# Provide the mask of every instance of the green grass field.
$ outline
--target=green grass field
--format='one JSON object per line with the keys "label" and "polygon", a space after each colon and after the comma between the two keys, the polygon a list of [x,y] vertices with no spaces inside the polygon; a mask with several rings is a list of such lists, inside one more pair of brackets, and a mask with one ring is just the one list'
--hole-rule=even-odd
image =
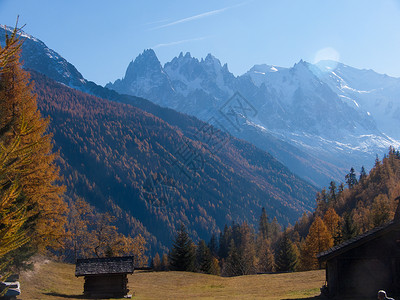
{"label": "green grass field", "polygon": [[[317,299],[320,293],[319,288],[323,285],[325,277],[325,270],[295,273],[254,275],[226,278],[203,274],[180,272],[137,272],[129,276],[129,287],[134,299],[298,299],[302,298]],[[19,299],[28,300],[38,299],[42,300],[51,299],[82,299],[83,285],[83,278],[75,278],[74,273],[74,265],[51,262],[37,264],[35,270],[22,274],[20,278],[22,293]]]}

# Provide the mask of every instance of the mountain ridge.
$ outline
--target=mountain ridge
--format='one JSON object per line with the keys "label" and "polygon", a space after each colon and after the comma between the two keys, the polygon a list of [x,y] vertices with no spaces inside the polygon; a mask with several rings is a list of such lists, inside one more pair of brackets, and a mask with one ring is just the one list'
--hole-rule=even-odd
{"label": "mountain ridge", "polygon": [[[152,249],[159,249],[169,244],[175,232],[175,228],[181,221],[186,224],[194,238],[208,239],[212,233],[218,233],[226,223],[246,221],[255,225],[262,206],[266,207],[272,217],[276,216],[282,224],[293,223],[303,212],[312,210],[316,188],[298,177],[268,153],[247,142],[234,138],[224,131],[219,131],[196,118],[158,106],[145,99],[116,93],[87,80],[81,81],[79,87],[70,88],[73,82],[55,82],[49,69],[65,74],[61,68],[69,66],[45,58],[41,64],[35,64],[29,61],[33,52],[24,50],[24,44],[21,51],[25,62],[24,68],[30,72],[38,98],[38,105],[42,114],[51,118],[50,131],[54,134],[55,148],[61,152],[61,172],[66,181],[68,198],[82,197],[100,210],[111,210],[119,215],[126,214],[119,227],[127,234],[142,233],[151,243]],[[201,168],[195,169],[191,168],[193,160],[186,164],[181,149],[195,152],[203,158]],[[46,53],[45,44],[37,44],[36,50]],[[172,193],[173,199],[166,193],[165,188]],[[218,134],[210,139],[209,132]],[[30,65],[40,70],[31,70]],[[42,57],[39,52],[35,57]],[[185,173],[190,173],[189,180]],[[157,193],[152,188],[156,185]],[[93,94],[102,95],[97,98]]]}
{"label": "mountain ridge", "polygon": [[[400,143],[397,139],[381,131],[379,127],[385,122],[385,118],[374,119],[373,113],[357,104],[335,89],[333,81],[328,79],[317,66],[301,60],[291,68],[263,65],[256,65],[243,75],[235,76],[230,73],[226,64],[222,65],[219,60],[210,54],[204,59],[193,58],[190,53],[182,54],[165,63],[162,72],[164,77],[168,76],[170,84],[168,96],[164,96],[163,87],[155,86],[149,94],[141,89],[140,95],[160,105],[193,115],[205,121],[216,113],[225,102],[237,92],[244,96],[257,110],[257,116],[246,118],[247,125],[254,126],[237,132],[227,124],[223,124],[231,134],[246,140],[277,156],[279,160],[303,177],[321,186],[328,185],[327,179],[341,180],[350,165],[360,169],[363,164],[368,170],[372,156],[384,154],[390,145],[397,147]],[[302,162],[293,163],[289,160],[261,142],[266,132],[274,137],[287,143],[316,159],[317,164],[316,169],[325,170],[322,174],[317,172],[309,177],[302,169],[295,166]],[[257,131],[258,138],[254,138],[250,132],[244,133],[244,131]],[[109,83],[105,87],[117,90],[118,88]],[[214,67],[206,69],[205,64],[206,60]],[[123,92],[134,96],[136,91],[132,90]],[[357,72],[369,73],[374,71],[358,70]],[[397,83],[395,79],[382,75],[391,81]],[[328,165],[333,165],[334,170],[329,170]],[[136,72],[131,67],[130,72]],[[400,92],[400,80],[398,87]]]}
{"label": "mountain ridge", "polygon": [[[227,64],[222,65],[220,61],[210,54],[204,59],[193,58],[190,53],[182,54],[162,66],[153,50],[148,50],[158,67],[158,73],[151,77],[142,76],[142,80],[150,84],[160,78],[164,84],[152,86],[148,89],[144,88],[136,96],[149,99],[155,103],[196,117],[204,121],[216,118],[227,131],[239,138],[247,140],[261,149],[267,151],[303,178],[320,187],[328,185],[330,180],[341,181],[351,165],[357,169],[364,165],[368,170],[372,156],[384,154],[390,145],[397,147],[399,143],[397,139],[390,137],[390,130],[395,131],[390,125],[392,121],[382,111],[382,122],[387,122],[389,131],[372,130],[358,130],[374,126],[374,122],[368,114],[368,109],[358,109],[354,100],[346,100],[344,96],[334,92],[333,82],[320,81],[329,88],[320,88],[316,91],[293,87],[291,92],[289,86],[272,86],[264,83],[266,77],[274,76],[275,80],[294,82],[289,75],[297,72],[291,68],[282,68],[277,66],[267,67],[272,72],[264,72],[267,68],[257,70],[257,66],[251,67],[252,72],[235,77],[228,69]],[[81,78],[80,72],[74,83],[59,79],[51,73],[64,72],[54,64],[53,70],[48,70],[43,66],[32,64],[30,54],[23,54],[26,65],[67,85],[100,97],[109,96],[116,101],[132,101],[151,113],[159,110],[143,100],[114,95],[94,83]],[[258,114],[253,118],[243,118],[240,131],[225,120],[226,115],[220,113],[220,108],[235,91],[240,91],[243,96],[257,108]],[[319,102],[317,94],[323,100],[325,89],[334,101],[324,100],[334,108],[344,108],[342,116],[333,114],[327,116],[314,109],[314,115],[308,116],[309,112],[304,104],[310,99]],[[178,69],[183,67],[187,68],[187,73],[194,75],[185,81],[168,78]],[[328,127],[323,123],[321,127],[315,126],[321,119],[332,124],[340,120],[348,127],[344,132],[332,126]],[[286,93],[292,96],[296,91],[296,110],[284,103],[294,99],[285,99]],[[305,70],[318,80],[325,74],[312,65],[313,70]],[[299,70],[311,65],[301,60],[295,67]],[[178,59],[185,59],[192,62],[192,66],[188,65],[180,65]],[[319,136],[319,132],[330,132],[333,137]],[[385,95],[381,95],[380,101],[386,101]],[[287,72],[288,76],[282,76],[277,73]],[[206,59],[210,68],[205,71]],[[310,126],[305,130],[299,130],[302,126]],[[131,94],[126,88],[122,93]],[[46,66],[52,66],[50,58]],[[143,88],[147,85],[135,84]],[[190,85],[196,82],[195,88]],[[173,62],[178,65],[173,68]],[[395,107],[394,112],[400,108]],[[211,69],[213,74],[209,76]],[[311,131],[314,125],[315,131]]]}
{"label": "mountain ridge", "polygon": [[[33,69],[52,78],[57,81],[84,92],[97,96],[119,102],[129,103],[141,108],[147,112],[161,116],[163,118],[168,118],[169,122],[175,123],[176,113],[165,108],[164,109],[141,97],[121,95],[112,90],[106,89],[90,81],[86,80],[82,81],[80,72],[77,76],[73,84],[69,82],[71,80],[61,76],[67,72],[68,61],[60,65],[57,61],[53,62],[46,54],[49,50],[47,46],[42,42],[38,43],[36,38],[28,35],[31,38],[28,50],[33,48],[39,53],[32,55],[32,51],[25,50],[26,45],[22,49],[22,57],[25,62],[24,67]],[[270,152],[282,162],[291,162],[291,166],[293,171],[298,174],[302,174],[305,179],[316,185],[320,185],[334,177],[338,178],[343,171],[337,172],[330,164],[320,160],[319,158],[310,155],[276,137],[266,131],[262,131],[263,139],[255,138],[255,145]],[[242,130],[237,132],[237,137],[244,138],[250,135],[254,135],[254,127],[242,123]],[[205,92],[201,91],[196,91],[191,93],[191,97],[200,101],[204,98]],[[168,97],[168,101],[171,101],[171,106],[175,106],[182,102],[183,97]],[[44,56],[44,63],[38,64],[31,61],[33,57],[37,57],[38,54]],[[0,29],[0,42],[4,43],[5,37],[5,31]],[[210,101],[211,106],[210,111],[215,114],[219,107],[214,107]],[[216,114],[212,117],[220,121],[223,116]],[[319,181],[315,181],[315,174],[323,179]],[[31,45],[36,42],[36,47]],[[178,114],[178,119],[182,117]],[[203,119],[208,116],[205,114]],[[191,57],[190,54],[185,57]],[[179,127],[183,130],[186,128]],[[24,44],[27,45],[27,40]]]}

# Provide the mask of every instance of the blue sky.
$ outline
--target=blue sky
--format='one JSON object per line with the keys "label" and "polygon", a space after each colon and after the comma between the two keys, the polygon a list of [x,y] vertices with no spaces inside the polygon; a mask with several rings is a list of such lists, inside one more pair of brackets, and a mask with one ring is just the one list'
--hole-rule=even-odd
{"label": "blue sky", "polygon": [[263,63],[288,67],[302,59],[311,62],[319,59],[332,58],[355,67],[373,69],[378,72],[400,77],[400,0],[303,0],[228,0],[204,0],[200,1],[184,0],[157,1],[153,0],[140,1],[130,0],[107,1],[99,0],[0,0],[0,24],[15,25],[16,16],[20,14],[20,24],[26,24],[25,31],[41,40],[77,67],[84,77],[102,85],[110,81],[123,77],[128,63],[146,48],[153,48],[162,64],[182,52],[191,52],[192,56],[199,58],[211,53],[225,63],[235,75],[241,75],[255,64]]}

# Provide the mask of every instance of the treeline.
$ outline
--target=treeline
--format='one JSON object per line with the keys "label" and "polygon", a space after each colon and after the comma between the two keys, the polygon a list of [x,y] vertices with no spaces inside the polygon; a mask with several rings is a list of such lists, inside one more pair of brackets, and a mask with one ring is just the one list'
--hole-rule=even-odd
{"label": "treeline", "polygon": [[262,213],[260,218],[258,232],[256,233],[253,227],[245,222],[241,224],[232,223],[230,226],[226,226],[219,236],[213,235],[207,244],[204,240],[201,240],[195,245],[189,236],[184,225],[181,226],[175,237],[172,248],[168,255],[164,253],[161,260],[158,253],[152,260],[152,266],[156,271],[163,270],[188,271],[225,276],[232,276],[271,272],[278,270],[286,270],[284,259],[275,260],[275,248],[286,242],[280,226],[275,218],[269,222],[265,209],[262,209]]}
{"label": "treeline", "polygon": [[[225,227],[218,239],[214,234],[208,243],[202,240],[195,245],[189,237],[183,224],[176,236],[169,255],[164,254],[161,261],[158,254],[153,258],[152,263],[155,270],[168,270],[191,271],[226,276],[235,276],[260,273],[302,271],[321,268],[317,259],[317,254],[369,230],[375,227],[383,225],[393,219],[399,207],[400,193],[400,153],[390,146],[389,152],[381,161],[377,158],[374,166],[368,175],[362,167],[358,176],[352,167],[345,177],[345,182],[338,185],[332,181],[328,189],[324,188],[316,196],[316,208],[313,213],[305,214],[292,226],[282,229],[275,218],[271,223],[268,219],[266,209],[262,209],[257,231],[245,222],[241,224],[234,224]],[[400,211],[397,212],[400,218]]]}
{"label": "treeline", "polygon": [[[263,273],[299,271],[319,267],[313,265],[310,259],[319,252],[332,246],[327,229],[322,220],[318,220],[311,226],[309,235],[303,241],[292,226],[283,230],[275,218],[270,222],[264,207],[261,214],[257,231],[251,226],[245,222],[241,224],[232,223],[232,225],[225,227],[218,237],[213,235],[207,244],[203,239],[195,245],[188,235],[186,228],[182,225],[176,236],[171,250],[168,255],[164,254],[162,261],[157,253],[152,261],[152,265],[155,270],[191,271],[224,276],[236,276]],[[325,230],[325,235],[321,230]]]}
{"label": "treeline", "polygon": [[[301,242],[300,249],[302,260],[302,270],[319,268],[316,258],[316,254],[374,228],[385,224],[393,219],[399,206],[400,194],[400,152],[391,146],[381,162],[377,156],[374,166],[368,175],[363,166],[357,176],[353,167],[345,177],[345,182],[338,185],[332,181],[327,189],[323,188],[316,196],[316,208],[314,213],[302,217],[293,227],[293,231],[298,233]],[[317,247],[318,251],[311,251]]]}
{"label": "treeline", "polygon": [[29,260],[33,255],[38,254],[73,260],[79,257],[86,257],[116,255],[135,255],[137,265],[147,264],[146,243],[141,235],[132,238],[118,233],[114,218],[109,215],[97,212],[83,200],[79,199],[68,204],[64,193],[66,188],[63,184],[56,162],[60,154],[53,151],[53,135],[49,133],[49,118],[43,118],[39,110],[29,73],[23,70],[20,62],[21,42],[19,38],[19,32],[17,28],[7,37],[5,45],[0,47],[0,272],[3,277],[10,272],[17,272],[30,267]]}
{"label": "treeline", "polygon": [[315,214],[321,216],[327,209],[332,208],[343,218],[347,218],[357,233],[362,233],[387,222],[393,219],[396,210],[398,206],[400,194],[400,152],[391,146],[388,153],[380,162],[377,156],[374,166],[368,175],[362,167],[358,177],[352,167],[350,171],[346,176],[346,189],[342,183],[337,189],[335,183],[331,182],[328,190],[324,189],[317,195],[317,206]]}

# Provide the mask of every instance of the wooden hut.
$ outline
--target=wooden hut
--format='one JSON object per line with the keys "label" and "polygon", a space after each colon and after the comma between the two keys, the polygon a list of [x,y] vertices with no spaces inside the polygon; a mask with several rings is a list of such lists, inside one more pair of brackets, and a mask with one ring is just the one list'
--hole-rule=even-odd
{"label": "wooden hut", "polygon": [[400,222],[396,219],[382,227],[378,227],[366,233],[352,239],[321,253],[317,256],[320,263],[326,262],[326,281],[327,287],[326,292],[329,297],[376,298],[378,290],[383,289],[387,291],[390,295],[400,295]]}
{"label": "wooden hut", "polygon": [[84,295],[88,297],[98,298],[121,297],[125,297],[129,291],[127,285],[128,283],[127,274],[132,274],[134,270],[134,261],[132,256],[127,257],[92,258],[88,259],[77,259],[76,266],[75,277],[84,276],[85,281],[84,286]]}

